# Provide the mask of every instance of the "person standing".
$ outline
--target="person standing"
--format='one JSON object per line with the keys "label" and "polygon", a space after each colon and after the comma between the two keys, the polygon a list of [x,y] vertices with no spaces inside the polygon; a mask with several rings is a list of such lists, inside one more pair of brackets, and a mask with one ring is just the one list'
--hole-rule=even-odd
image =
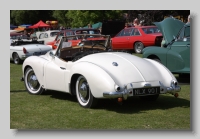
{"label": "person standing", "polygon": [[136,19],[134,19],[133,24],[133,26],[139,26],[139,21],[136,17]]}
{"label": "person standing", "polygon": [[125,28],[128,28],[129,27],[127,22],[126,24],[125,22]]}
{"label": "person standing", "polygon": [[186,24],[190,24],[190,18],[191,18],[189,14],[188,16],[188,20]]}
{"label": "person standing", "polygon": [[[89,30],[89,34],[94,34],[94,31],[93,30]],[[88,28],[92,29],[92,25],[90,24],[88,24]],[[91,36],[90,35],[90,37],[91,37]]]}
{"label": "person standing", "polygon": [[90,24],[88,24],[88,28],[92,28],[92,25]]}
{"label": "person standing", "polygon": [[30,36],[27,31],[28,30],[24,30],[24,34],[28,39]]}

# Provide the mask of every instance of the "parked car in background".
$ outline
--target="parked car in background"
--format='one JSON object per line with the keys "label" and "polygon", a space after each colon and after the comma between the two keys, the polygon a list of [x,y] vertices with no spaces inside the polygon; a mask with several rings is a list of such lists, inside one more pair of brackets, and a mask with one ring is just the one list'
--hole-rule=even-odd
{"label": "parked car in background", "polygon": [[14,40],[23,39],[29,39],[27,35],[25,35],[22,33],[14,32],[10,32],[10,40]]}
{"label": "parked car in background", "polygon": [[115,37],[113,37],[111,41],[113,51],[114,50],[122,50],[135,51],[135,53],[142,53],[143,48],[150,46],[155,45],[160,47],[161,45],[162,37],[163,39],[162,34],[159,29],[155,26],[139,26],[135,27],[130,27],[122,29]]}
{"label": "parked car in background", "polygon": [[145,48],[143,51],[143,57],[146,58],[153,59],[157,61],[158,61],[164,65],[173,73],[177,73],[180,75],[186,75],[184,74],[190,75],[190,24],[186,24],[179,20],[171,17],[169,17],[160,22],[156,22],[155,24],[161,31],[163,35],[165,42],[165,44],[163,48],[153,47]]}
{"label": "parked car in background", "polygon": [[[163,65],[151,59],[144,59],[125,52],[112,52],[108,51],[108,44],[110,37],[109,35],[82,34],[82,41],[77,46],[71,47],[67,45],[72,38],[77,37],[81,37],[81,35],[63,37],[62,36],[57,49],[49,51],[45,55],[28,57],[24,62],[22,67],[23,71],[23,76],[21,79],[24,83],[29,94],[38,95],[42,93],[46,90],[54,90],[59,91],[73,95],[76,95],[78,103],[85,108],[91,108],[95,107],[99,99],[117,99],[121,102],[129,97],[139,97],[144,100],[156,101],[160,94],[164,94],[168,93],[177,97],[180,90],[180,87],[174,75]],[[95,39],[91,40],[92,37],[104,38],[104,41]]]}
{"label": "parked car in background", "polygon": [[36,40],[29,39],[31,40],[23,39],[14,39],[12,40],[11,38],[10,47],[10,61],[14,61],[15,64],[19,64],[23,62],[23,60],[30,56],[35,55],[40,55],[44,54],[50,50],[52,50],[52,47],[47,45],[41,44]]}
{"label": "parked car in background", "polygon": [[[54,44],[58,44],[60,40],[60,38],[64,36],[64,37],[66,36],[80,34],[100,34],[100,31],[98,29],[86,28],[79,28],[75,29],[71,29],[61,30],[57,35],[53,41],[47,43],[48,45],[52,45],[52,48],[55,49],[58,47]],[[78,42],[79,43],[81,39],[82,38],[80,38],[76,36],[76,37],[70,40],[71,43],[72,41],[72,46],[76,46]]]}
{"label": "parked car in background", "polygon": [[49,30],[47,31],[41,32],[37,32],[36,35],[38,39],[38,41],[42,42],[44,44],[48,44],[46,43],[54,41],[57,35],[60,31],[58,30]]}

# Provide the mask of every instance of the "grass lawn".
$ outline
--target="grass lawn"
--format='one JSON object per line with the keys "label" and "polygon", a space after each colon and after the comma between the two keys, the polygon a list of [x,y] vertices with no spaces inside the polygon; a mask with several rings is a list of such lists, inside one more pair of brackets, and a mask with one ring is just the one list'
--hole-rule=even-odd
{"label": "grass lawn", "polygon": [[180,93],[178,98],[176,98],[170,94],[160,95],[157,101],[153,102],[148,102],[142,101],[136,97],[130,98],[121,105],[114,100],[101,100],[98,105],[96,109],[87,109],[80,107],[75,97],[68,94],[54,91],[48,91],[41,95],[31,95],[27,93],[24,86],[24,82],[21,82],[20,79],[22,75],[22,65],[16,65],[10,62],[10,128],[13,129],[82,129],[121,129],[119,130],[127,129],[136,130],[140,129],[144,130],[155,129],[159,130],[163,129],[170,130],[174,129],[183,130],[190,130],[191,127],[190,122],[190,83],[185,83],[185,82],[181,84],[182,89]]}

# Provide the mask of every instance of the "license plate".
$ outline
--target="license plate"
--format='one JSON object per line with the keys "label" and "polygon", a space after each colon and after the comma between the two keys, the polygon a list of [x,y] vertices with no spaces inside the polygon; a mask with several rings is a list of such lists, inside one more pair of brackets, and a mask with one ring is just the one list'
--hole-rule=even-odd
{"label": "license plate", "polygon": [[160,92],[160,87],[152,87],[150,88],[139,88],[133,89],[133,96],[137,96],[150,95],[159,94]]}

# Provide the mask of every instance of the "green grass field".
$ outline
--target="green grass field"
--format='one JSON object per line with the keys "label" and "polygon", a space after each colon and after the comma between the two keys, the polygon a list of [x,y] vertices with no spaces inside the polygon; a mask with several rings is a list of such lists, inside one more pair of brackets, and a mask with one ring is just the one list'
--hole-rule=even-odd
{"label": "green grass field", "polygon": [[22,76],[22,65],[16,65],[10,62],[10,128],[13,129],[76,129],[80,130],[85,129],[95,129],[122,130],[126,129],[133,130],[163,130],[161,129],[172,130],[174,129],[179,130],[190,130],[191,127],[190,122],[190,83],[181,83],[182,90],[181,91],[178,98],[176,98],[170,94],[160,95],[157,101],[153,102],[148,102],[142,101],[136,97],[131,98],[126,101],[121,105],[114,100],[101,100],[98,105],[96,109],[87,109],[80,107],[75,97],[68,94],[54,91],[48,91],[41,95],[31,95],[27,93],[24,86],[24,82],[21,82],[20,79]]}

